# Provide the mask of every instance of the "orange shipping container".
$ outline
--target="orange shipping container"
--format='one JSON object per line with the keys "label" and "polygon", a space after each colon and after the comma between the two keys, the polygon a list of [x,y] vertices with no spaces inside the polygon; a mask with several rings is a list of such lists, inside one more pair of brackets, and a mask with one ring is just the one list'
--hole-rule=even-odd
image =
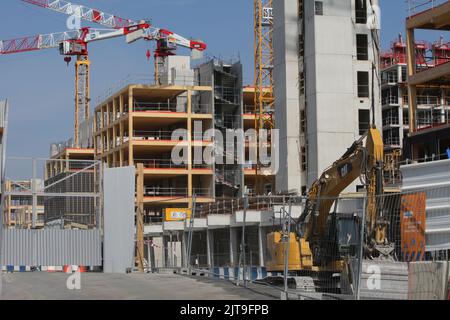
{"label": "orange shipping container", "polygon": [[425,233],[426,215],[426,194],[423,192],[419,193],[402,195],[401,202],[401,250],[404,261],[422,261],[424,258],[426,247]]}

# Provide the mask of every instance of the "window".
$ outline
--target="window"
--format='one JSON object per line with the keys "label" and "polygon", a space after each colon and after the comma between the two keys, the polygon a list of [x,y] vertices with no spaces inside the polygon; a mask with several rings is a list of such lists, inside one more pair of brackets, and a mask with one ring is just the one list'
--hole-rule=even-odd
{"label": "window", "polygon": [[304,72],[301,72],[299,78],[300,95],[304,95],[305,93],[305,81]]}
{"label": "window", "polygon": [[359,116],[358,120],[359,124],[359,135],[362,135],[369,129],[370,125],[370,111],[368,110],[362,110],[362,109],[358,111],[358,116]]}
{"label": "window", "polygon": [[306,153],[306,149],[305,147],[301,147],[301,168],[302,172],[306,171],[307,169],[307,164]]}
{"label": "window", "polygon": [[357,89],[359,98],[368,98],[369,96],[369,73],[367,72],[357,72],[357,84],[358,88]]}
{"label": "window", "polygon": [[318,15],[323,15],[323,2],[321,1],[315,1],[315,14]]}
{"label": "window", "polygon": [[356,38],[357,59],[358,60],[368,60],[368,36],[365,34],[358,34],[357,33]]}
{"label": "window", "polygon": [[301,110],[300,115],[300,119],[301,133],[305,133],[306,131],[306,114],[305,110]]}
{"label": "window", "polygon": [[266,195],[268,195],[272,194],[272,189],[273,191],[272,184],[270,183],[266,184],[264,186],[264,194]]}
{"label": "window", "polygon": [[307,191],[307,187],[306,186],[302,186],[301,189],[301,194],[304,196],[306,196]]}
{"label": "window", "polygon": [[355,0],[355,15],[356,23],[361,24],[366,24],[367,22],[367,0]]}

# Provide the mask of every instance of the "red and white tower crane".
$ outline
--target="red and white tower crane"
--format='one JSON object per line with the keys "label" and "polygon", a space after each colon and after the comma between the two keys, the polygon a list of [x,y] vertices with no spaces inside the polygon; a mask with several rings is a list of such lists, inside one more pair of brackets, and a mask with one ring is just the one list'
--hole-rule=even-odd
{"label": "red and white tower crane", "polygon": [[76,56],[77,60],[75,64],[75,106],[74,143],[75,147],[79,147],[79,124],[90,116],[90,62],[88,56],[88,43],[125,36],[128,43],[141,39],[158,42],[155,52],[155,74],[157,79],[158,66],[168,55],[174,55],[178,45],[193,50],[203,51],[207,48],[203,42],[190,40],[164,29],[154,28],[149,21],[136,22],[79,5],[64,1],[40,0],[20,0],[28,3],[69,15],[75,15],[79,18],[88,21],[97,23],[113,29],[95,29],[87,28],[57,33],[38,35],[4,41],[0,41],[0,55],[55,48],[59,48],[61,55],[65,55],[64,59],[68,64],[71,60],[71,56]]}

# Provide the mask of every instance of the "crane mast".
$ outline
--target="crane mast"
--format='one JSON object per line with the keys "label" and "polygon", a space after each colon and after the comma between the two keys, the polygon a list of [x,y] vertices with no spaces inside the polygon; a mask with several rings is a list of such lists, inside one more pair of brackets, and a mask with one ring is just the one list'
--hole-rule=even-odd
{"label": "crane mast", "polygon": [[273,90],[274,85],[273,76],[273,61],[274,57],[273,46],[273,0],[254,0],[254,60],[255,64],[254,77],[255,97],[254,95],[255,117],[254,127],[257,137],[256,157],[255,190],[256,194],[262,192],[261,187],[264,177],[262,174],[262,166],[258,151],[260,147],[259,134],[261,129],[273,129],[274,125],[273,120],[274,99]]}

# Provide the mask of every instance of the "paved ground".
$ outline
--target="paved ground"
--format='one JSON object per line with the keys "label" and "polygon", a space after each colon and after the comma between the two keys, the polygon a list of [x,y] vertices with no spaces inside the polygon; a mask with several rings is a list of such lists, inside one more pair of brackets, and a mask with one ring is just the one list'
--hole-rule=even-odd
{"label": "paved ground", "polygon": [[8,300],[12,299],[27,300],[33,299],[44,300],[77,300],[81,299],[88,300],[134,299],[140,300],[259,300],[274,298],[241,287],[237,287],[228,282],[199,277],[195,278],[172,274],[125,274],[121,275],[96,273],[81,273],[81,290],[68,290],[66,284],[69,275],[62,273],[29,272],[23,273],[3,274],[3,285],[1,298]]}

